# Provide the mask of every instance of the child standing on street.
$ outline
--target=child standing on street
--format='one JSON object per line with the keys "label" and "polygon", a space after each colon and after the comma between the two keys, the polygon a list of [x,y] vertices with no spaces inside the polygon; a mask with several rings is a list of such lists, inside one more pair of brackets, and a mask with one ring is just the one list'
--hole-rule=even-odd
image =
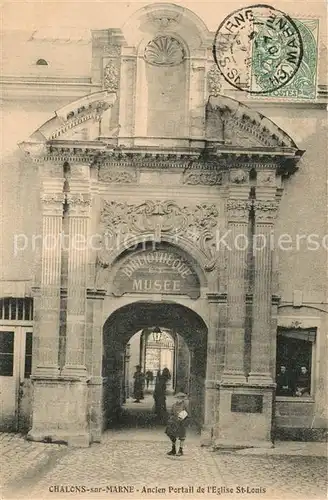
{"label": "child standing on street", "polygon": [[[186,429],[189,415],[188,410],[187,401],[187,394],[180,392],[174,397],[178,400],[172,405],[171,414],[169,418],[165,432],[171,440],[172,445],[172,449],[166,454],[171,455],[183,456],[183,447],[186,435]],[[176,442],[178,438],[180,443],[178,451],[177,453],[176,449]]]}

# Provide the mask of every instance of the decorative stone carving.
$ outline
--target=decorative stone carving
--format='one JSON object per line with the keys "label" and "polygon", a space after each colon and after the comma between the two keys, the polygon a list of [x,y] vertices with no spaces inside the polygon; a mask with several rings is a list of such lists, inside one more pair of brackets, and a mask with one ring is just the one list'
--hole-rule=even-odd
{"label": "decorative stone carving", "polygon": [[295,321],[291,321],[290,326],[292,328],[300,328],[300,330],[303,326],[303,325],[302,321],[294,320]]}
{"label": "decorative stone carving", "polygon": [[115,202],[106,202],[101,213],[101,222],[104,236],[103,243],[103,250],[98,257],[103,266],[108,265],[109,256],[104,246],[105,238],[108,245],[110,240],[115,242],[118,238],[128,246],[137,236],[145,234],[154,236],[155,240],[160,241],[161,233],[166,233],[175,239],[178,245],[179,240],[188,240],[192,245],[196,245],[207,259],[206,265],[208,270],[214,268],[216,257],[216,229],[218,222],[218,210],[215,205],[201,204],[193,206],[180,206],[174,201],[155,201],[149,200],[138,205]]}
{"label": "decorative stone carving", "polygon": [[175,15],[174,17],[170,14],[157,15],[153,13],[150,13],[149,16],[151,22],[155,24],[156,24],[157,30],[164,30],[170,28],[179,23],[181,16],[180,14]]}
{"label": "decorative stone carving", "polygon": [[106,55],[108,55],[118,57],[120,54],[121,50],[121,46],[119,45],[106,45],[108,46],[104,46],[103,50]]}
{"label": "decorative stone carving", "polygon": [[246,129],[245,130],[241,121],[234,117],[230,116],[225,121],[225,137],[228,138],[231,145],[239,146],[242,145],[249,147],[255,147],[262,146],[261,137],[258,135],[254,125]]}
{"label": "decorative stone carving", "polygon": [[257,174],[257,185],[264,185],[271,186],[275,185],[275,174],[272,172],[268,172],[264,170],[265,171],[258,171]]}
{"label": "decorative stone carving", "polygon": [[56,139],[71,129],[89,120],[93,119],[97,121],[101,119],[103,112],[112,107],[116,99],[113,93],[108,100],[110,101],[99,101],[91,103],[87,106],[82,106],[76,110],[72,111],[66,116],[66,120],[65,124],[56,130],[48,139]]}
{"label": "decorative stone carving", "polygon": [[273,200],[269,201],[255,200],[253,204],[255,211],[255,215],[257,223],[258,222],[269,223],[273,223],[276,217],[278,207],[277,202]]}
{"label": "decorative stone carving", "polygon": [[220,185],[222,182],[222,173],[214,171],[203,171],[199,172],[188,172],[184,174],[183,179],[183,184],[196,185]]}
{"label": "decorative stone carving", "polygon": [[114,63],[110,61],[106,66],[104,69],[104,74],[103,85],[106,90],[110,92],[117,92],[118,88],[119,75],[119,71],[117,67]]}
{"label": "decorative stone carving", "polygon": [[229,199],[227,202],[227,208],[228,218],[229,222],[244,223],[248,221],[249,212],[252,206],[252,202],[247,200],[233,199]]}
{"label": "decorative stone carving", "polygon": [[243,184],[247,182],[248,178],[247,173],[244,171],[240,169],[238,170],[234,170],[230,172],[230,180],[232,183],[239,184]]}
{"label": "decorative stone carving", "polygon": [[[225,132],[233,142],[233,145],[238,145],[243,146],[247,145],[278,146],[297,148],[296,144],[293,141],[284,131],[280,129],[270,120],[258,112],[235,100],[225,96],[220,95],[215,97],[210,94],[207,110],[208,113],[215,112],[224,116],[225,126]],[[250,142],[245,144],[247,137]]]}
{"label": "decorative stone carving", "polygon": [[67,196],[67,202],[69,206],[69,213],[74,216],[75,215],[87,215],[89,211],[89,209],[91,205],[91,199],[89,195],[87,194],[78,193],[76,194],[72,194],[68,193]]}
{"label": "decorative stone carving", "polygon": [[110,183],[116,183],[120,184],[131,183],[137,183],[137,171],[121,171],[109,169],[101,168],[100,167],[98,179],[103,182]]}
{"label": "decorative stone carving", "polygon": [[222,87],[220,82],[221,78],[221,74],[217,66],[213,64],[207,74],[207,83],[208,91],[209,95],[215,96],[219,96]]}
{"label": "decorative stone carving", "polygon": [[63,193],[60,193],[54,194],[45,193],[41,195],[41,200],[44,204],[48,205],[53,204],[63,204],[65,201],[65,197]]}
{"label": "decorative stone carving", "polygon": [[45,193],[41,195],[42,208],[45,215],[62,216],[63,212],[63,206],[65,202],[65,197],[64,193]]}
{"label": "decorative stone carving", "polygon": [[91,204],[91,200],[89,196],[88,195],[84,195],[80,193],[76,194],[68,194],[67,197],[67,203],[73,206],[88,206]]}
{"label": "decorative stone carving", "polygon": [[174,38],[170,36],[160,36],[149,42],[145,49],[144,57],[147,62],[154,65],[163,66],[168,66],[180,64],[185,58],[184,50],[182,46],[179,41]]}

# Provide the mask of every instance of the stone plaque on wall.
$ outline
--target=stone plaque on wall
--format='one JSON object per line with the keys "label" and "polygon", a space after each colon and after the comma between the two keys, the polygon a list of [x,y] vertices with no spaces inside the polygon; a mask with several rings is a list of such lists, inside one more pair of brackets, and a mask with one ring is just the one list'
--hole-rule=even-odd
{"label": "stone plaque on wall", "polygon": [[163,250],[148,250],[135,253],[127,258],[123,261],[115,276],[113,284],[113,293],[119,296],[125,293],[152,294],[186,295],[192,298],[198,298],[200,294],[200,284],[197,274],[188,261],[176,251],[172,249],[167,249]]}
{"label": "stone plaque on wall", "polygon": [[263,413],[263,395],[245,394],[232,394],[231,399],[231,412],[252,413]]}

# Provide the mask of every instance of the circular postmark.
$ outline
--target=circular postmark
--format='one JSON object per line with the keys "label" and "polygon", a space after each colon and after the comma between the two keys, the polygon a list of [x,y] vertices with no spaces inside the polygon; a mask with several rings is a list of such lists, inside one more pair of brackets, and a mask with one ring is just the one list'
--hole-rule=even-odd
{"label": "circular postmark", "polygon": [[268,94],[279,89],[288,83],[296,74],[300,66],[303,55],[303,44],[301,35],[295,22],[286,14],[268,5],[257,4],[234,11],[222,21],[216,33],[213,45],[213,57],[224,79],[235,88],[255,94]]}

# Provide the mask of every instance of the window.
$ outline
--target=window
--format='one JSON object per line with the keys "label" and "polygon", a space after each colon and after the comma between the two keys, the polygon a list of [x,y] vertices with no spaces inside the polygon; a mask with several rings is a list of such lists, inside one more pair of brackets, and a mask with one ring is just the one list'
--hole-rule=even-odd
{"label": "window", "polygon": [[316,330],[286,329],[282,328],[278,330],[277,344],[276,369],[277,396],[306,397],[311,395],[311,389],[312,353],[316,335]]}
{"label": "window", "polygon": [[1,331],[0,334],[0,376],[13,376],[14,356],[14,332],[10,331]]}
{"label": "window", "polygon": [[11,297],[0,299],[0,319],[14,321],[20,320],[33,321],[33,298],[27,297],[23,298]]}
{"label": "window", "polygon": [[32,367],[32,332],[26,332],[25,354],[25,356],[24,378],[30,378]]}
{"label": "window", "polygon": [[48,64],[46,60],[44,59],[39,59],[38,61],[37,59],[36,65],[41,66],[48,66]]}

